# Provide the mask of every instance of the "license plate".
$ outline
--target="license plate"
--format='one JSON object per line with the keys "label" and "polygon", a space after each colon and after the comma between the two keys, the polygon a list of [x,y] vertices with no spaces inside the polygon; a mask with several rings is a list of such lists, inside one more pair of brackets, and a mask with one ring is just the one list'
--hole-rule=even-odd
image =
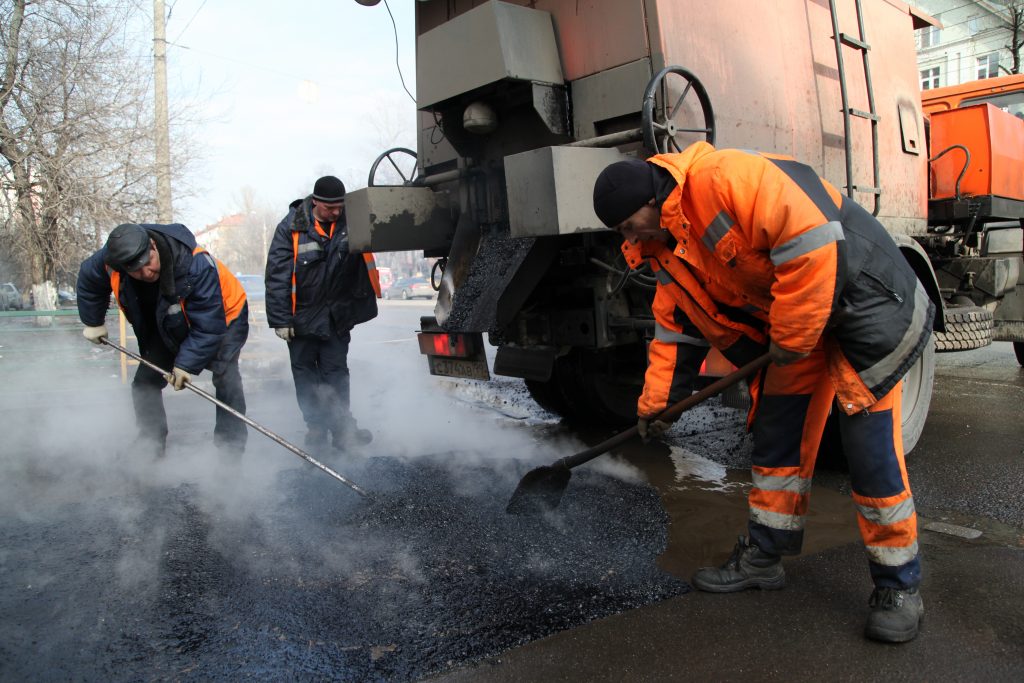
{"label": "license plate", "polygon": [[476,361],[460,359],[451,359],[432,356],[428,356],[431,373],[433,375],[484,380],[489,380],[489,374],[486,361]]}

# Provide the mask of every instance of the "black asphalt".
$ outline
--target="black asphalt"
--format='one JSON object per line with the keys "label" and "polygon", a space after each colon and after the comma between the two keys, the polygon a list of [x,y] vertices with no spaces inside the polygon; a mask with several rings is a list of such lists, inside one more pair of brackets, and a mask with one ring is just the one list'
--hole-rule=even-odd
{"label": "black asphalt", "polygon": [[[188,392],[166,393],[173,438],[164,461],[155,463],[123,450],[131,427],[129,390],[117,380],[117,359],[82,342],[74,325],[47,330],[0,326],[0,418],[5,424],[0,493],[0,680],[609,680],[1024,680],[1024,519],[1021,515],[1024,427],[1019,419],[1024,375],[1006,347],[942,362],[931,419],[909,468],[922,523],[944,522],[983,532],[973,540],[922,529],[926,618],[920,638],[902,647],[870,643],[861,637],[870,584],[851,516],[820,491],[807,555],[785,561],[789,582],[785,591],[715,596],[687,591],[684,550],[727,554],[744,517],[742,488],[686,490],[662,446],[631,451],[628,456],[654,483],[600,474],[609,457],[577,470],[557,514],[541,518],[508,517],[503,508],[522,473],[580,447],[561,427],[507,419],[520,413],[507,396],[493,402],[502,416],[431,393],[410,333],[423,309],[386,309],[353,345],[352,365],[358,418],[379,436],[365,454],[314,454],[374,494],[368,502],[257,433],[239,462],[210,448],[214,408]],[[251,416],[300,444],[302,433],[282,345],[266,333],[250,342],[242,364]],[[710,444],[729,465],[743,456],[729,426],[688,442]],[[829,475],[822,485],[844,490],[843,475]],[[705,519],[692,506],[715,507]]]}

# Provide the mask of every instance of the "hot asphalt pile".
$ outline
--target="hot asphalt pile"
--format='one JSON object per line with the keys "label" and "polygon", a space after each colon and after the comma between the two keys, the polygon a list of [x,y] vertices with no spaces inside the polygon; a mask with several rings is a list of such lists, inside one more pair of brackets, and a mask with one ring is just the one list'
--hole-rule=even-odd
{"label": "hot asphalt pile", "polygon": [[45,516],[5,516],[0,522],[0,571],[4,586],[0,596],[0,678],[8,680],[264,679],[403,680],[415,679],[598,618],[685,592],[686,584],[658,570],[654,561],[666,544],[666,517],[653,490],[582,470],[577,473],[557,513],[541,519],[508,516],[503,511],[516,479],[528,466],[498,476],[489,465],[461,465],[455,455],[404,461],[378,457],[365,461],[357,480],[378,495],[365,502],[327,477],[305,468],[283,472],[265,506],[244,516],[225,516],[204,504],[194,486],[140,487],[121,496],[67,501]]}

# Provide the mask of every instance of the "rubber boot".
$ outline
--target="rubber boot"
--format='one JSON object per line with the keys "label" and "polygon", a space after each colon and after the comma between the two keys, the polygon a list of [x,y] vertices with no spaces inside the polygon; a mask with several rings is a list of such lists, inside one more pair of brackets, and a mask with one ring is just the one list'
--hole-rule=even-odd
{"label": "rubber boot", "polygon": [[785,584],[785,575],[781,561],[781,557],[762,552],[756,545],[750,544],[746,537],[740,536],[729,560],[719,568],[709,567],[699,569],[694,575],[691,582],[693,586],[703,591],[723,593],[758,588],[769,590],[782,589]]}
{"label": "rubber boot", "polygon": [[359,428],[354,418],[347,418],[340,421],[338,427],[332,429],[332,444],[335,449],[346,451],[358,447],[364,446],[372,442],[373,438],[373,433],[366,429]]}
{"label": "rubber boot", "polygon": [[917,588],[902,589],[883,587],[876,587],[869,598],[870,611],[865,628],[865,636],[870,639],[883,642],[902,643],[914,639],[917,635],[924,612],[923,601]]}
{"label": "rubber boot", "polygon": [[326,445],[327,441],[328,430],[318,425],[308,425],[306,434],[304,440],[304,446],[308,449],[319,449]]}

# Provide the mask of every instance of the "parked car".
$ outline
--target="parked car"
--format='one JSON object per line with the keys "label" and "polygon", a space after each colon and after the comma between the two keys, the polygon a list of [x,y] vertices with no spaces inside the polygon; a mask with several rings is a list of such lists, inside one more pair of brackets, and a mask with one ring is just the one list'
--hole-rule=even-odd
{"label": "parked car", "polygon": [[401,299],[406,300],[416,298],[422,298],[431,299],[436,296],[436,292],[425,277],[400,278],[385,291],[382,296],[386,299]]}
{"label": "parked car", "polygon": [[263,275],[248,275],[238,274],[236,276],[246,293],[247,300],[251,303],[256,302],[265,302],[265,280]]}
{"label": "parked car", "polygon": [[250,324],[258,324],[266,320],[265,299],[265,280],[263,275],[249,274],[235,274],[237,278],[245,291],[249,309]]}
{"label": "parked car", "polygon": [[13,282],[7,282],[0,284],[0,310],[24,310],[26,307],[21,293]]}

